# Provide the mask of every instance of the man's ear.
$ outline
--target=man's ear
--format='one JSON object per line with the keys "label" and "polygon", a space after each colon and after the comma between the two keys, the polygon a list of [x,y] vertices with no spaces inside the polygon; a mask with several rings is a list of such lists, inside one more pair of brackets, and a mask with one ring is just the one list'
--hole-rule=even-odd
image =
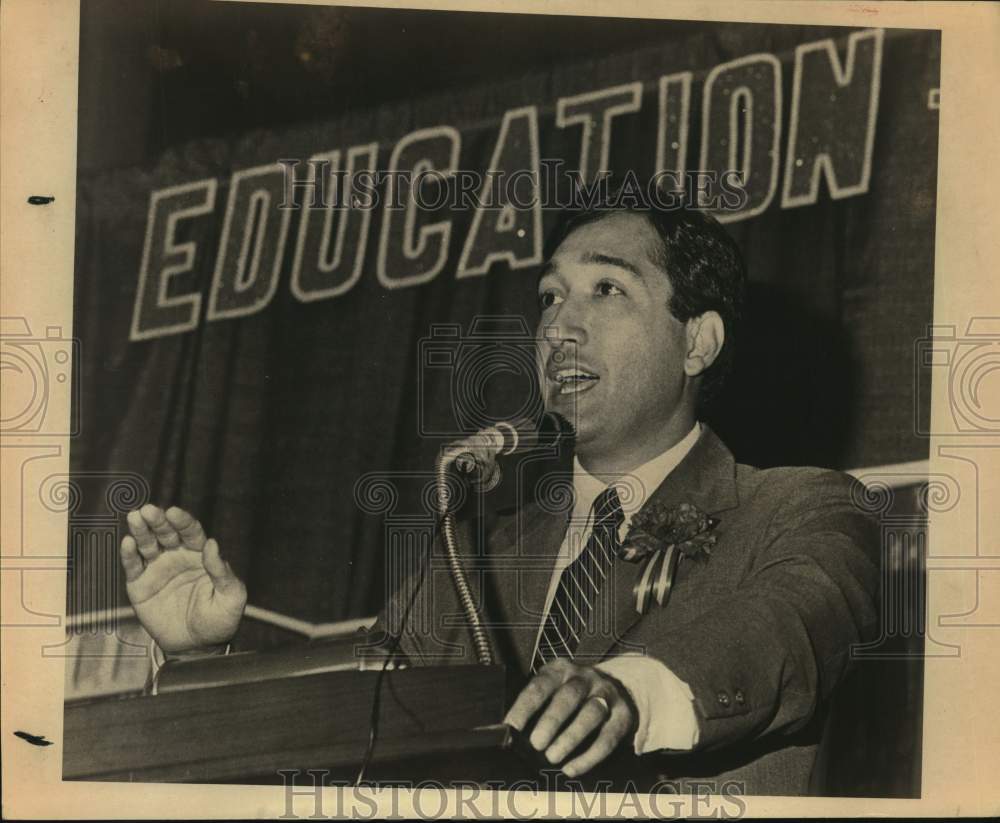
{"label": "man's ear", "polygon": [[721,351],[725,340],[725,332],[724,323],[720,315],[714,311],[708,311],[687,321],[686,329],[687,335],[687,349],[685,361],[685,373],[690,377],[695,377],[709,368]]}

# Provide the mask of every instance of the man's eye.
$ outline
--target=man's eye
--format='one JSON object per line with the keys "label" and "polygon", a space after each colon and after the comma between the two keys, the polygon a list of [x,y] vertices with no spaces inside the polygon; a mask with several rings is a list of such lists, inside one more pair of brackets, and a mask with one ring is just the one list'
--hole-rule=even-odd
{"label": "man's eye", "polygon": [[603,281],[597,285],[597,293],[603,296],[609,296],[624,295],[625,293],[621,288],[613,283],[607,281]]}
{"label": "man's eye", "polygon": [[539,303],[542,309],[547,309],[562,302],[563,298],[552,291],[545,291],[539,295]]}

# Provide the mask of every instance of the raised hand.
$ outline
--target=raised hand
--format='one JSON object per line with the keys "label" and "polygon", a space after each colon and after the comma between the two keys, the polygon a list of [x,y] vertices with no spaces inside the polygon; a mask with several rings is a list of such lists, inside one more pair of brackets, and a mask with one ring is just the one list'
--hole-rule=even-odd
{"label": "raised hand", "polygon": [[172,506],[165,511],[148,503],[139,510],[130,512],[127,517],[130,534],[123,538],[120,550],[127,583],[127,593],[140,622],[165,653],[176,653],[209,648],[227,642],[235,633],[243,613],[247,597],[245,586],[221,557],[218,543],[213,539],[207,539],[200,523],[184,510]]}

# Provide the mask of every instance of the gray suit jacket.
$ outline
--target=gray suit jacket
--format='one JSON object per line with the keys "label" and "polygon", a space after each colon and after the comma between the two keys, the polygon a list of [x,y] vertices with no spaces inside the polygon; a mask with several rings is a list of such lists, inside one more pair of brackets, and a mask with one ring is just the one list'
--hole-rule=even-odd
{"label": "gray suit jacket", "polygon": [[[758,469],[736,463],[728,449],[706,425],[696,445],[647,501],[669,507],[687,501],[718,519],[717,542],[707,562],[681,560],[668,603],[638,614],[633,589],[643,565],[618,561],[595,604],[590,629],[581,640],[576,660],[589,663],[627,652],[640,652],[660,660],[691,687],[701,737],[694,753],[658,752],[636,757],[624,747],[601,773],[629,780],[648,789],[663,780],[686,792],[689,780],[712,781],[712,791],[794,795],[808,793],[826,704],[848,669],[852,645],[873,639],[878,621],[879,542],[877,524],[856,506],[857,482],[842,473],[811,468]],[[511,672],[514,691],[525,683],[556,555],[565,534],[569,497],[555,493],[503,516],[485,533],[477,534],[477,522],[463,522],[460,535],[465,565],[495,648]],[[380,617],[379,626],[396,635],[409,605],[399,647],[415,664],[475,663],[475,655],[455,591],[437,543],[422,574],[410,575]]]}

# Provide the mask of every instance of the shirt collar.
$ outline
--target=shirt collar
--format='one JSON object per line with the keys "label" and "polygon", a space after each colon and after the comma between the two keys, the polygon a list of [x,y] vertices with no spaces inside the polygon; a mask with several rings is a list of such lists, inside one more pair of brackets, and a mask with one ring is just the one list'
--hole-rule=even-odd
{"label": "shirt collar", "polygon": [[[630,522],[632,515],[640,509],[647,499],[684,458],[695,444],[701,432],[701,425],[697,421],[691,431],[677,443],[620,479],[617,483],[629,485],[633,493],[620,495],[626,524]],[[579,462],[578,457],[574,457],[573,479],[574,493],[573,521],[581,524],[588,521],[593,501],[607,488],[608,483],[586,471]]]}

